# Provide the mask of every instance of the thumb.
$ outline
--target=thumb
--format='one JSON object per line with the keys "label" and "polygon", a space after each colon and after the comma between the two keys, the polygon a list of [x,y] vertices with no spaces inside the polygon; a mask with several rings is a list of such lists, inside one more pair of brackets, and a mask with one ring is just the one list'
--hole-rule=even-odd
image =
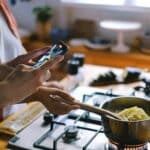
{"label": "thumb", "polygon": [[34,69],[30,66],[22,64],[18,64],[20,65],[17,65],[16,70],[17,70],[20,71],[18,70],[23,71],[30,71]]}

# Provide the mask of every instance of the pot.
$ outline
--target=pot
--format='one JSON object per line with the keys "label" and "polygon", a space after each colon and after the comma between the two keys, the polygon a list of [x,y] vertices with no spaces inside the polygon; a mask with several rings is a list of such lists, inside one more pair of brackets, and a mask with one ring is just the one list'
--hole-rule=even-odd
{"label": "pot", "polygon": [[[138,121],[123,121],[111,118],[112,117],[106,116],[102,116],[102,123],[104,127],[104,132],[110,141],[124,145],[135,145],[144,144],[150,141],[150,119],[146,120]],[[107,102],[102,105],[102,108],[105,109],[109,110],[113,112],[119,112],[124,109],[127,108],[131,107],[136,106],[143,108],[148,115],[150,116],[150,101],[143,98],[131,97],[117,97],[119,98],[114,98]]]}

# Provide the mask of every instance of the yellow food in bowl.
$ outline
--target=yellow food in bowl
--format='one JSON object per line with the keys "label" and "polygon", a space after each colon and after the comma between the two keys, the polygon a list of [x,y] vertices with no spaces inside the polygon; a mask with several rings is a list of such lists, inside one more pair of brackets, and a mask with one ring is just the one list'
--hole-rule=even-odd
{"label": "yellow food in bowl", "polygon": [[142,108],[135,106],[133,107],[127,108],[119,112],[118,115],[124,120],[130,121],[134,121],[145,120],[150,119],[150,117]]}

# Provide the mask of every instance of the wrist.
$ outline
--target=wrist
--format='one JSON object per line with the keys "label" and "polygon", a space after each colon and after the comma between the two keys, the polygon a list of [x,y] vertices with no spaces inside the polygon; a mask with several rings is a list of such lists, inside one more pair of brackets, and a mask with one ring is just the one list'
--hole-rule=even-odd
{"label": "wrist", "polygon": [[45,91],[45,89],[44,91],[42,86],[40,87],[39,87],[37,91],[33,96],[35,100],[41,102],[42,104],[46,104],[45,103],[47,100],[47,95]]}
{"label": "wrist", "polygon": [[40,95],[40,89],[37,89],[37,91],[28,97],[23,101],[28,102],[34,102],[35,101],[42,102],[42,100],[40,99],[42,99]]}

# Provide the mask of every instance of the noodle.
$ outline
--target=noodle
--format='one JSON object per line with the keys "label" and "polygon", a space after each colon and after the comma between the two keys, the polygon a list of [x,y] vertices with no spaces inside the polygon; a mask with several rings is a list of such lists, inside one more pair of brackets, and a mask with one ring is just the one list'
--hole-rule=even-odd
{"label": "noodle", "polygon": [[127,108],[118,113],[119,116],[122,117],[123,120],[132,121],[136,121],[150,119],[150,117],[142,108],[135,106],[133,107]]}

